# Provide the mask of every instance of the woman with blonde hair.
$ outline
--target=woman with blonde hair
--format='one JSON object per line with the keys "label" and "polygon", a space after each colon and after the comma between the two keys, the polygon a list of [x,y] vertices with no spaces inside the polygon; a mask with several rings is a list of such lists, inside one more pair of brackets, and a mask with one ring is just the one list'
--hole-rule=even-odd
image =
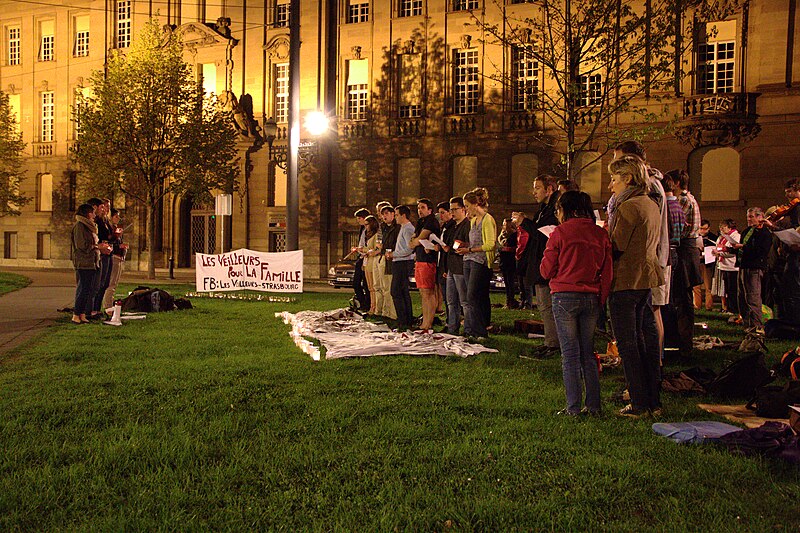
{"label": "woman with blonde hair", "polygon": [[611,176],[609,188],[615,195],[615,215],[609,224],[613,262],[613,278],[609,303],[612,326],[622,360],[631,402],[619,412],[624,416],[638,417],[650,413],[657,415],[661,414],[660,387],[660,360],[659,337],[652,306],[652,289],[664,283],[663,273],[658,260],[657,252],[661,228],[661,219],[658,205],[648,195],[648,175],[646,166],[639,157],[625,155],[608,165]]}
{"label": "woman with blonde hair", "polygon": [[464,257],[463,268],[467,286],[467,294],[466,301],[462,303],[465,317],[464,328],[465,336],[481,338],[486,336],[491,317],[491,309],[489,288],[496,247],[497,229],[495,221],[488,211],[488,191],[484,188],[478,187],[464,195],[463,200],[467,215],[471,219],[469,235],[469,245],[461,247],[456,251]]}

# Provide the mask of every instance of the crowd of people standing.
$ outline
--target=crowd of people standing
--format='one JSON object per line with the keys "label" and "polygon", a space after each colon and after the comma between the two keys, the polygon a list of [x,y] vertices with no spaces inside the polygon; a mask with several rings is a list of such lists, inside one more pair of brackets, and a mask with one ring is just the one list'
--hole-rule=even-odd
{"label": "crowd of people standing", "polygon": [[123,270],[124,261],[128,246],[123,240],[123,229],[120,223],[120,212],[112,207],[109,199],[90,198],[86,203],[79,206],[75,216],[76,220],[71,233],[71,257],[76,274],[76,293],[71,321],[75,324],[82,324],[105,318],[109,314],[114,302],[115,291]]}
{"label": "crowd of people standing", "polygon": [[[775,317],[793,325],[800,321],[800,247],[776,238],[778,228],[800,228],[800,185],[797,179],[787,181],[784,193],[790,202],[771,217],[756,206],[747,210],[747,229],[741,232],[731,217],[720,222],[715,235],[690,190],[688,172],[678,169],[663,173],[649,165],[643,145],[631,140],[616,146],[609,168],[611,198],[606,206],[607,220],[599,221],[590,198],[575,182],[542,175],[535,178],[531,187],[539,210],[532,216],[515,211],[498,226],[489,211],[489,191],[480,187],[437,205],[425,197],[417,201],[417,222],[413,225],[409,206],[379,202],[375,217],[365,208],[355,213],[363,229],[358,248],[361,258],[357,266],[364,274],[369,313],[393,319],[401,332],[413,327],[409,277],[414,276],[422,301],[421,331],[431,333],[437,313],[446,304],[446,332],[482,342],[492,331],[489,286],[496,254],[506,287],[506,308],[538,308],[545,340],[536,350],[537,358],[561,355],[567,405],[559,414],[601,413],[600,386],[594,347],[595,329],[605,330],[607,318],[621,358],[631,401],[619,413],[630,417],[661,414],[660,381],[666,346],[674,347],[669,356],[679,360],[691,357],[696,308],[712,309],[717,296],[723,312],[752,334],[763,334],[762,303],[771,303]],[[360,272],[355,279],[357,297],[362,284]]]}

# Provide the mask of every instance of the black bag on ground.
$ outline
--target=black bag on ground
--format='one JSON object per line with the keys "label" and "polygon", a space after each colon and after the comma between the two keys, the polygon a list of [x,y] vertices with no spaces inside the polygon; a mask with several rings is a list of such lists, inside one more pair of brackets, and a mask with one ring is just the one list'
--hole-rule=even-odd
{"label": "black bag on ground", "polygon": [[772,380],[765,362],[764,354],[760,352],[753,352],[727,365],[707,387],[711,394],[720,398],[752,398],[756,388],[765,384]]}
{"label": "black bag on ground", "polygon": [[175,309],[174,298],[167,292],[158,288],[153,289],[146,287],[137,287],[130,295],[123,300],[122,305],[122,311],[128,312],[132,311],[139,312],[154,312],[171,311]]}
{"label": "black bag on ground", "polygon": [[800,339],[800,324],[790,322],[786,320],[778,319],[769,319],[764,325],[764,331],[767,338],[781,339],[786,340]]}
{"label": "black bag on ground", "polygon": [[783,386],[763,386],[756,389],[755,395],[747,405],[748,409],[755,411],[756,415],[767,418],[789,418],[789,405],[800,404],[800,381],[791,381]]}

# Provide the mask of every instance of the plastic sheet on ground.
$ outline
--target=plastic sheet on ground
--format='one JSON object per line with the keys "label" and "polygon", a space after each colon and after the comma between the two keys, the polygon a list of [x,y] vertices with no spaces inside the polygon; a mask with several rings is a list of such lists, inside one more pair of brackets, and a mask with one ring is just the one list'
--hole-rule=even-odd
{"label": "plastic sheet on ground", "polygon": [[453,355],[464,357],[484,352],[498,352],[478,344],[469,343],[462,337],[441,333],[405,332],[401,333],[392,331],[385,325],[366,321],[359,315],[345,309],[339,309],[327,312],[304,311],[295,314],[284,312],[274,314],[292,327],[290,334],[297,346],[316,361],[321,359],[320,348],[309,339],[316,339],[325,349],[325,359],[334,359],[350,357],[367,357],[379,355]]}

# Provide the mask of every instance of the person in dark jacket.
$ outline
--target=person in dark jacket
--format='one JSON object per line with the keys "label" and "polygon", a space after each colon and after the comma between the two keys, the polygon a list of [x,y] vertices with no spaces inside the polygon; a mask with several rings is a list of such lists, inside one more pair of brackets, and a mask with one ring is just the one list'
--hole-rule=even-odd
{"label": "person in dark jacket", "polygon": [[515,255],[517,246],[517,230],[516,226],[511,219],[507,218],[503,220],[501,233],[498,237],[500,268],[505,283],[506,305],[507,309],[516,309],[521,305],[515,299],[516,290],[516,272],[517,268]]}
{"label": "person in dark jacket", "polygon": [[739,268],[738,283],[739,309],[743,319],[743,325],[745,329],[754,328],[763,329],[762,312],[762,298],[761,291],[763,279],[767,266],[767,259],[772,243],[772,235],[764,223],[763,211],[758,207],[754,207],[747,210],[747,219],[748,227],[742,234],[740,243],[731,245],[738,250],[737,264]]}
{"label": "person in dark jacket", "polygon": [[73,313],[71,321],[75,324],[88,323],[87,313],[92,311],[92,292],[99,266],[101,248],[111,251],[109,246],[99,244],[97,233],[97,226],[95,222],[95,207],[87,203],[80,206],[75,214],[76,222],[72,229],[71,236],[71,257],[76,274],[77,283]]}
{"label": "person in dark jacket", "polygon": [[533,194],[540,207],[538,212],[533,219],[517,217],[514,222],[528,233],[527,258],[527,264],[525,282],[534,287],[537,307],[541,315],[544,327],[545,342],[536,355],[540,357],[547,357],[557,354],[559,350],[559,342],[552,310],[552,303],[548,281],[540,275],[540,265],[547,243],[548,237],[539,230],[548,226],[557,226],[556,205],[559,195],[557,188],[557,181],[553,176],[545,175],[539,175],[534,182]]}
{"label": "person in dark jacket", "polygon": [[[94,279],[94,284],[92,288],[92,294],[89,305],[90,309],[89,319],[100,319],[104,316],[101,311],[103,297],[109,284],[112,267],[112,261],[110,253],[103,252],[100,257],[100,261],[97,274]],[[97,235],[99,243],[108,243],[113,239],[111,224],[108,218],[110,211],[110,200],[104,199],[92,198],[86,202],[94,207],[95,218],[94,221],[97,227]]]}

